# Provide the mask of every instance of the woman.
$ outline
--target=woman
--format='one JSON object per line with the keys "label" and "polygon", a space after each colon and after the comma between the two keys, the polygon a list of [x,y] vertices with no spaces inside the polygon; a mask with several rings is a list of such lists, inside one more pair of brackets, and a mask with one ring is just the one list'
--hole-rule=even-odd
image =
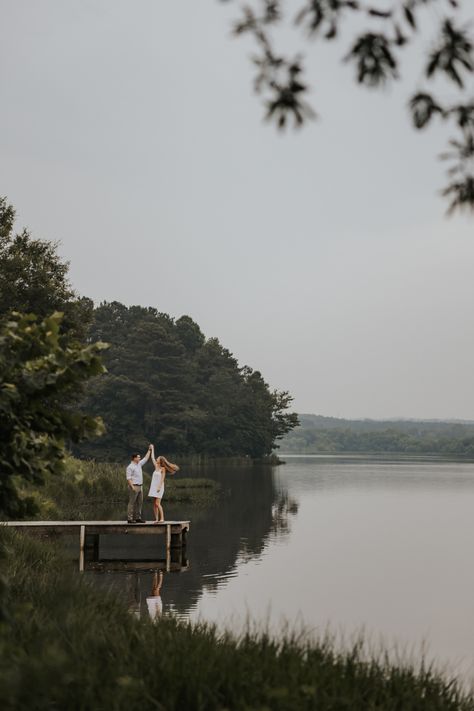
{"label": "woman", "polygon": [[161,502],[164,492],[164,484],[167,472],[174,475],[180,468],[175,464],[170,463],[164,456],[159,456],[155,459],[154,445],[152,446],[151,455],[152,460],[155,466],[155,471],[153,474],[150,489],[148,495],[154,499],[153,507],[155,519],[154,523],[158,523],[164,520],[164,514]]}

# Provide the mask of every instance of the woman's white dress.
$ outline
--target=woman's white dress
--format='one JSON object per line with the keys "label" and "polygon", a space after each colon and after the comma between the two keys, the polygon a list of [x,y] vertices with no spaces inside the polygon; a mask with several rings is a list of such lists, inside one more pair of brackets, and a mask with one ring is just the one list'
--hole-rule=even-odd
{"label": "woman's white dress", "polygon": [[148,497],[158,498],[162,499],[164,492],[164,477],[160,489],[159,487],[162,476],[162,471],[155,470],[153,474],[149,491]]}

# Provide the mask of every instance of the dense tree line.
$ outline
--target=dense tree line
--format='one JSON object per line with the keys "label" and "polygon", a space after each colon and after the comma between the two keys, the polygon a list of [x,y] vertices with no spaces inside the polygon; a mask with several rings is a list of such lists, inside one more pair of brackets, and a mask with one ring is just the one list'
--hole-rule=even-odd
{"label": "dense tree line", "polygon": [[300,429],[331,430],[351,430],[355,432],[376,432],[386,430],[393,430],[418,436],[425,434],[440,435],[452,438],[458,438],[464,436],[474,435],[474,421],[464,420],[446,420],[432,419],[428,420],[402,419],[377,420],[371,419],[349,419],[309,414],[299,414]]}
{"label": "dense tree line", "polygon": [[474,423],[415,421],[399,421],[389,422],[365,420],[353,421],[307,415],[301,415],[301,425],[283,439],[281,446],[283,452],[294,453],[367,453],[371,452],[382,453],[445,454],[474,457]]}
{"label": "dense tree line", "polygon": [[113,460],[126,455],[130,449],[143,447],[152,440],[164,451],[178,453],[197,453],[212,456],[247,456],[258,458],[270,454],[277,440],[297,424],[297,415],[286,412],[292,398],[285,392],[271,391],[260,373],[248,367],[240,367],[235,357],[214,338],[206,339],[199,327],[188,315],[176,320],[154,309],[137,306],[127,307],[117,302],[103,304],[94,310],[89,336],[92,341],[103,341],[111,345],[104,358],[108,373],[90,385],[83,407],[89,412],[102,415],[108,430],[100,440],[83,444],[80,454]]}
{"label": "dense tree line", "polygon": [[[211,456],[246,456],[258,458],[270,455],[278,439],[297,424],[297,414],[287,412],[292,399],[288,392],[271,391],[260,373],[246,366],[241,367],[231,353],[214,338],[206,339],[197,324],[188,315],[175,319],[154,309],[137,306],[127,307],[117,302],[105,303],[94,310],[92,301],[75,293],[68,280],[68,263],[60,259],[55,242],[33,238],[28,231],[14,232],[15,210],[3,197],[0,201],[0,324],[5,352],[3,365],[5,378],[14,365],[19,389],[33,386],[32,376],[27,384],[27,370],[38,368],[38,379],[50,377],[49,401],[38,386],[38,399],[44,401],[46,418],[48,403],[54,402],[53,372],[47,376],[47,367],[61,369],[61,360],[76,385],[61,392],[61,415],[72,424],[74,414],[88,413],[104,420],[106,432],[103,437],[78,446],[79,436],[73,427],[58,427],[57,434],[63,440],[73,442],[76,453],[103,459],[122,458],[153,441],[164,451],[177,454],[196,453]],[[108,372],[94,379],[91,386],[84,389],[82,384],[98,370],[97,362],[88,370],[87,359],[99,350],[93,345],[101,340],[110,345],[103,356]],[[12,350],[19,327],[30,345],[14,355]],[[54,325],[56,341],[46,334],[46,324]],[[59,444],[51,458],[60,460],[64,451]],[[31,437],[43,437],[38,421]],[[50,319],[54,311],[64,314],[40,325],[42,319]],[[14,312],[37,316],[26,321]],[[68,368],[84,372],[82,376],[72,376]],[[4,386],[0,396],[11,397]],[[0,402],[6,413],[10,404]],[[54,435],[51,428],[45,436]],[[50,411],[52,421],[56,410]]]}

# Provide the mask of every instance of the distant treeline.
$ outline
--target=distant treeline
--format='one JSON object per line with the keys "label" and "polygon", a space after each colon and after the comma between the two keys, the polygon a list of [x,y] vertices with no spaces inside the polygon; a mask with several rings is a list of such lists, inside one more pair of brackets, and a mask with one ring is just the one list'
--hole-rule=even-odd
{"label": "distant treeline", "polygon": [[474,422],[452,421],[453,422],[400,420],[386,421],[364,420],[348,420],[303,414],[299,415],[300,425],[284,437],[280,445],[281,452],[291,453],[368,453],[372,452],[385,453],[440,454],[474,457]]}

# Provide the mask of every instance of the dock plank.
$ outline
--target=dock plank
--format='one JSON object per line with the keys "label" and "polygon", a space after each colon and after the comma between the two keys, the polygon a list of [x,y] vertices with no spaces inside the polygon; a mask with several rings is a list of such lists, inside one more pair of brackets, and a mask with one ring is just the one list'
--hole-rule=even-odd
{"label": "dock plank", "polygon": [[157,523],[151,522],[130,524],[125,521],[7,521],[0,524],[8,527],[27,531],[38,534],[80,534],[81,530],[88,534],[98,534],[102,535],[113,534],[138,535],[160,535],[165,534],[169,531],[174,534],[178,534],[184,531],[189,531],[191,521],[187,521],[165,521]]}
{"label": "dock plank", "polygon": [[55,521],[51,520],[43,521],[23,521],[10,521],[0,522],[4,525],[14,527],[56,526],[63,526],[61,527],[74,526],[78,527],[92,525],[100,527],[113,526],[120,525],[128,527],[144,527],[148,526],[159,527],[163,527],[169,525],[189,525],[191,521],[187,520],[180,521],[168,520],[157,523],[150,521],[143,523],[138,523],[130,524],[126,521],[91,521],[73,520],[69,521],[65,520]]}

